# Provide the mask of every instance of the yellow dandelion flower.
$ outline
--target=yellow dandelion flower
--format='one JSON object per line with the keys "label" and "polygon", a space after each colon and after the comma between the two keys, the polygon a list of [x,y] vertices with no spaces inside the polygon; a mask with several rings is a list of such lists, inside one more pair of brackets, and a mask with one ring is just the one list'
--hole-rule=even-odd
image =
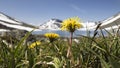
{"label": "yellow dandelion flower", "polygon": [[30,49],[34,48],[36,46],[41,44],[41,42],[39,41],[35,41],[37,42],[34,42],[30,45],[29,46]]}
{"label": "yellow dandelion flower", "polygon": [[52,42],[61,36],[57,35],[59,34],[53,33],[46,33],[44,36],[48,38],[50,42]]}
{"label": "yellow dandelion flower", "polygon": [[78,29],[82,27],[81,21],[80,23],[80,18],[76,17],[72,17],[74,18],[69,18],[63,21],[62,24],[61,30],[66,30],[70,32],[74,32],[77,28]]}

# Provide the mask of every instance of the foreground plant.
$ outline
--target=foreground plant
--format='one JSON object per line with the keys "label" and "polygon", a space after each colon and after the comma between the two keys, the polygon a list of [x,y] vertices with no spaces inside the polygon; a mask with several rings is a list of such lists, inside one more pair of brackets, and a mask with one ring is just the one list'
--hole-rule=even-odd
{"label": "foreground plant", "polygon": [[61,30],[65,30],[69,32],[70,32],[70,37],[68,50],[67,55],[67,57],[71,57],[72,55],[71,49],[72,45],[72,40],[74,31],[82,27],[82,25],[80,21],[80,18],[76,17],[71,17],[73,18],[69,18],[63,21],[62,24]]}
{"label": "foreground plant", "polygon": [[39,41],[35,41],[37,42],[34,42],[30,45],[29,46],[30,49],[34,48],[36,46],[41,44],[41,42]]}

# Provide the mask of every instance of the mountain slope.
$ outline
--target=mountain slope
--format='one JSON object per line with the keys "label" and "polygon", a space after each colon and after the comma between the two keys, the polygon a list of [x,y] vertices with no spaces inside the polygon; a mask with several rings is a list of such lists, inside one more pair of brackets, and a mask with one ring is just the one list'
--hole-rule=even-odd
{"label": "mountain slope", "polygon": [[60,29],[61,25],[61,23],[62,21],[58,19],[50,19],[50,20],[41,25],[40,25],[39,29],[46,29],[55,30]]}
{"label": "mountain slope", "polygon": [[113,27],[117,27],[117,29],[119,25],[120,27],[120,12],[118,13],[117,14],[112,16],[109,18],[108,18],[105,20],[100,23],[102,23],[101,28],[107,28],[111,27],[109,28]]}
{"label": "mountain slope", "polygon": [[29,31],[34,30],[32,29],[37,27],[30,25],[18,20],[11,17],[1,12],[0,13],[0,29],[13,30],[13,29],[24,30]]}
{"label": "mountain slope", "polygon": [[[50,19],[50,20],[39,26],[41,27],[38,28],[42,29],[46,29],[47,31],[47,29],[52,30],[58,30],[62,27],[61,26],[62,21],[58,19]],[[82,30],[83,28],[85,30],[90,28],[91,27],[95,26],[96,25],[95,22],[84,22],[86,23],[81,23],[83,26]],[[81,29],[81,28],[80,27],[80,29]]]}

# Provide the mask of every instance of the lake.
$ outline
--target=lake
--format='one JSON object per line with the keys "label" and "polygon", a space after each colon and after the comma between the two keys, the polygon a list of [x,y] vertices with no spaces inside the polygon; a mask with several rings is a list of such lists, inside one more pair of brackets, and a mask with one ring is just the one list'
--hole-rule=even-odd
{"label": "lake", "polygon": [[[46,33],[50,33],[50,32],[59,34],[61,37],[69,37],[70,35],[70,33],[66,31],[56,30],[43,30],[39,31],[35,31],[31,34],[44,35]],[[93,36],[95,32],[95,30],[88,30],[90,31],[82,30],[76,30],[73,35],[74,37],[83,36]],[[101,33],[101,30],[97,30],[98,34],[96,35],[100,35],[102,33],[106,36],[107,34],[107,32],[103,30],[102,31]]]}

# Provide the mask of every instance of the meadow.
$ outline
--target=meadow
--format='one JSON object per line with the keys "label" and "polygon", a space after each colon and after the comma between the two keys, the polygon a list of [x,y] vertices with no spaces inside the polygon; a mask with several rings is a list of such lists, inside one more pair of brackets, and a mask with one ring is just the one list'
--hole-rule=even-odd
{"label": "meadow", "polygon": [[[33,32],[33,31],[25,33],[25,36],[24,34],[20,33],[13,33],[10,35],[6,34],[3,38],[3,36],[0,36],[0,68],[119,68],[120,66],[120,40],[119,29],[111,29],[111,32],[110,32],[104,29],[99,28],[101,24],[98,24],[94,32],[93,36],[90,35],[89,31],[86,33],[88,33],[87,36],[82,36],[82,35],[76,38],[73,37],[73,34],[77,29],[82,28],[82,25],[79,20],[81,20],[77,17],[72,17],[74,18],[69,18],[63,21],[61,25],[62,25],[61,30],[64,30],[69,32],[70,33],[70,37],[66,38],[60,37],[58,34],[54,33],[47,33],[42,36],[34,36],[30,34]],[[104,34],[103,30],[106,31],[107,35],[104,35]]]}
{"label": "meadow", "polygon": [[[0,41],[0,68],[119,68],[120,64],[120,43],[119,28],[117,31],[113,31],[113,33],[106,31],[108,34],[108,36],[104,36],[101,29],[101,33],[97,33],[97,29],[94,33],[94,35],[93,37],[85,36],[81,36],[77,38],[77,42],[76,39],[73,38],[72,43],[72,59],[66,56],[69,43],[68,44],[69,40],[68,38],[62,38],[60,37],[55,40],[56,41],[50,42],[49,43],[49,39],[45,38],[41,40],[41,36],[40,38],[39,36],[40,40],[34,40],[36,41],[40,41],[41,43],[32,48],[29,48],[29,47],[32,42],[31,43],[26,40],[31,36],[31,32],[26,33],[24,37],[22,37],[19,41],[11,38],[10,35],[8,38],[12,41],[8,44],[6,44],[1,38]],[[100,35],[98,36],[96,38],[96,35]],[[13,40],[14,42],[14,43],[12,42]]]}

